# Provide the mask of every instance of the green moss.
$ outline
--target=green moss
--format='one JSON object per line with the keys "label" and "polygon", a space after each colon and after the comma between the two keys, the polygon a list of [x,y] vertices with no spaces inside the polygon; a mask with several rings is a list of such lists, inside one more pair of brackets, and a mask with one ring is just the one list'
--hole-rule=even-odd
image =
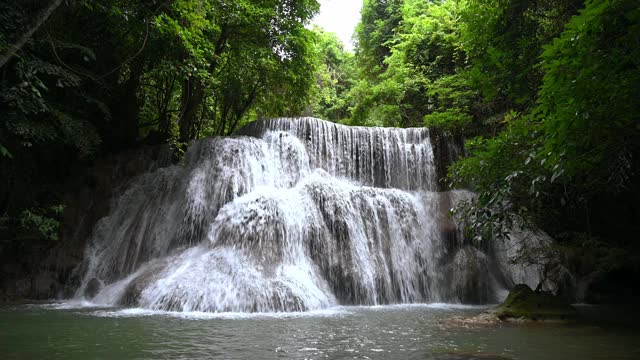
{"label": "green moss", "polygon": [[515,287],[510,293],[505,302],[498,307],[495,314],[502,320],[512,319],[541,320],[571,320],[576,318],[577,312],[572,306],[553,294],[542,292],[535,292],[526,285],[520,284]]}

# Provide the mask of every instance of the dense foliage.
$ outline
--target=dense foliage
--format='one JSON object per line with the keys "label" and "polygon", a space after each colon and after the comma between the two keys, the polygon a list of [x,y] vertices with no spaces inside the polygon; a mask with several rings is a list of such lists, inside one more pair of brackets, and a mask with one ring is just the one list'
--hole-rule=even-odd
{"label": "dense foliage", "polygon": [[[640,132],[638,112],[640,101],[637,96],[640,89],[640,63],[637,57],[640,38],[640,9],[635,1],[587,1],[579,12],[562,23],[563,27],[548,23],[548,19],[565,19],[561,15],[574,8],[572,3],[554,2],[555,9],[542,8],[535,34],[544,34],[555,29],[558,33],[554,39],[550,33],[535,43],[539,51],[535,64],[524,74],[515,68],[509,71],[523,76],[511,76],[514,85],[502,94],[487,94],[502,97],[502,107],[512,101],[510,112],[504,117],[502,130],[497,136],[478,138],[467,143],[472,156],[455,165],[450,174],[454,182],[473,184],[479,195],[478,201],[466,207],[467,213],[476,217],[476,229],[481,236],[490,237],[504,231],[513,222],[535,225],[548,231],[564,244],[595,252],[606,271],[617,268],[637,271],[638,244],[633,240],[639,231],[638,184]],[[481,47],[490,50],[491,44],[485,44]],[[487,81],[497,76],[494,70]],[[511,52],[521,51],[513,46]],[[526,80],[525,74],[533,77]]]}
{"label": "dense foliage", "polygon": [[316,63],[313,32],[305,27],[319,9],[316,0],[275,1],[227,0],[113,0],[41,1],[30,0],[14,3],[0,3],[0,49],[1,57],[0,102],[0,228],[3,240],[24,237],[41,237],[56,238],[55,230],[67,176],[78,171],[96,157],[143,144],[171,143],[178,157],[189,141],[204,136],[229,134],[246,122],[257,117],[298,114],[303,111],[311,91]]}
{"label": "dense foliage", "polygon": [[355,59],[353,54],[345,50],[343,45],[335,34],[326,32],[318,26],[314,26],[313,30],[316,38],[314,49],[315,64],[314,81],[310,103],[304,114],[335,121],[347,120],[349,115],[349,102],[347,98],[349,90],[353,87],[355,79]]}
{"label": "dense foliage", "polygon": [[[478,198],[458,206],[457,213],[468,220],[469,234],[477,241],[501,239],[518,227],[545,230],[558,240],[564,254],[561,260],[576,273],[596,270],[591,276],[638,272],[639,244],[635,239],[640,231],[640,160],[640,7],[635,0],[447,0],[407,0],[403,1],[364,1],[361,22],[356,31],[355,75],[352,88],[342,94],[350,113],[334,120],[352,124],[394,126],[433,126],[465,136],[467,157],[457,162],[448,172],[451,185],[469,187],[478,193]],[[529,257],[526,261],[545,261]],[[592,265],[583,264],[588,257]]]}

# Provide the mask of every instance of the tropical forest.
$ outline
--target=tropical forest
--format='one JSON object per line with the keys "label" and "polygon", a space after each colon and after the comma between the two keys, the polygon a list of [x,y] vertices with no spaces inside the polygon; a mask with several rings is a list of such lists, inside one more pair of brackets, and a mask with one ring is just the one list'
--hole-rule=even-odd
{"label": "tropical forest", "polygon": [[0,0],[0,359],[412,359],[445,360],[640,359],[640,135],[640,0]]}

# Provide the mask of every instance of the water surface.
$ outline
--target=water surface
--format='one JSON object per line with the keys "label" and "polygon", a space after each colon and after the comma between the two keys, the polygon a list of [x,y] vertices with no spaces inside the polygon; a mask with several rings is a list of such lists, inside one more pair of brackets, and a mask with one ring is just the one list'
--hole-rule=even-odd
{"label": "water surface", "polygon": [[575,325],[533,325],[525,326],[505,325],[494,327],[469,328],[451,325],[450,318],[457,315],[473,315],[481,312],[483,308],[435,304],[429,305],[369,307],[340,307],[308,313],[264,314],[228,314],[152,312],[140,309],[123,309],[75,308],[65,303],[0,309],[0,359],[114,359],[119,358],[152,359],[196,358],[211,359],[464,359],[477,358],[538,359],[640,359],[640,332],[629,319],[597,308],[580,307],[584,319]]}

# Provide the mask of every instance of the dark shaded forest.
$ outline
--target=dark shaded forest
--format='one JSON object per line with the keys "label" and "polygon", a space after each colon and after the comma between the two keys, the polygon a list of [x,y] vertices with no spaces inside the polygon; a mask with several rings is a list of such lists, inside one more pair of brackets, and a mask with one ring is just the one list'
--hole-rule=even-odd
{"label": "dark shaded forest", "polygon": [[591,282],[594,301],[626,301],[635,295],[629,284],[640,272],[640,3],[636,0],[365,0],[355,38],[355,53],[347,52],[335,35],[309,24],[320,7],[315,0],[262,1],[242,0],[105,0],[27,0],[0,4],[0,250],[19,257],[19,249],[44,243],[51,247],[62,241],[60,225],[65,208],[64,195],[73,191],[70,180],[100,159],[123,151],[151,145],[170,146],[174,161],[179,161],[192,140],[205,137],[233,135],[239,128],[256,119],[285,116],[313,116],[348,125],[400,127],[434,127],[465,139],[466,156],[451,167],[446,180],[451,186],[473,189],[479,196],[452,210],[452,215],[466,219],[468,238],[475,242],[498,241],[515,228],[541,229],[557,240],[551,248],[531,248],[513,261],[545,265],[551,278],[560,265]]}

